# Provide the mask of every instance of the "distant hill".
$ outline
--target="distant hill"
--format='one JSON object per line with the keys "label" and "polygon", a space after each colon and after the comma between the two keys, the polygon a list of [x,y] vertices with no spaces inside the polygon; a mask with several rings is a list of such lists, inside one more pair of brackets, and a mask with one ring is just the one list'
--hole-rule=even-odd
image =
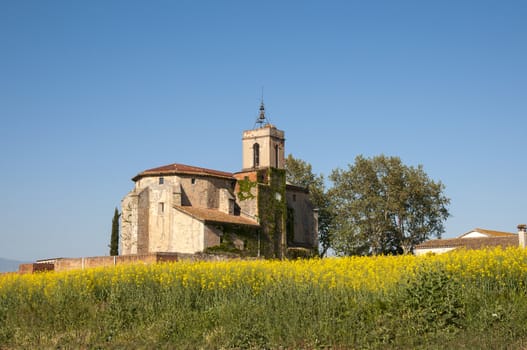
{"label": "distant hill", "polygon": [[25,263],[21,261],[12,260],[8,259],[0,258],[0,272],[11,272],[18,271],[19,264]]}

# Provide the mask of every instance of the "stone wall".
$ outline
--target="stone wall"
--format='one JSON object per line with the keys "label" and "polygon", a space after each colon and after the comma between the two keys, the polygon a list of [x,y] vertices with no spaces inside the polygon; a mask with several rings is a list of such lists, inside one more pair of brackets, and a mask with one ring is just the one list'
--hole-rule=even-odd
{"label": "stone wall", "polygon": [[286,234],[287,207],[286,202],[286,190],[285,169],[268,168],[266,174],[265,179],[258,182],[258,215],[262,236],[262,243],[266,241],[270,244],[264,244],[262,252],[267,258],[277,258],[281,259],[285,258],[287,245]]}
{"label": "stone wall", "polygon": [[27,263],[23,264],[20,264],[19,267],[18,273],[22,274],[40,272],[50,271],[54,271],[54,264],[52,263]]}
{"label": "stone wall", "polygon": [[316,216],[314,212],[314,208],[309,198],[309,194],[306,190],[291,186],[287,186],[286,192],[287,204],[288,208],[290,208],[289,213],[293,215],[293,218],[287,218],[293,221],[293,235],[288,231],[288,237],[292,238],[291,244],[304,247],[316,247],[318,243],[317,234],[317,223]]}
{"label": "stone wall", "polygon": [[139,194],[138,205],[138,215],[137,220],[138,224],[137,243],[137,254],[145,254],[149,252],[149,212],[150,206],[149,193],[149,189],[145,189]]}
{"label": "stone wall", "polygon": [[172,227],[174,227],[174,231],[173,235],[168,243],[168,247],[162,251],[183,253],[190,254],[203,251],[204,247],[204,223],[173,207],[172,212]]}
{"label": "stone wall", "polygon": [[233,190],[222,188],[219,193],[219,206],[218,210],[222,212],[226,213],[230,215],[234,215],[234,209],[235,197],[232,191]]}
{"label": "stone wall", "polygon": [[139,263],[148,264],[183,261],[220,261],[236,259],[230,256],[207,254],[202,254],[163,253],[160,252],[148,254],[138,255],[116,256],[82,257],[84,258],[61,258],[39,262],[19,265],[19,274],[49,271],[58,271],[56,272],[75,270],[80,270],[99,267],[111,267],[119,265]]}
{"label": "stone wall", "polygon": [[182,192],[182,199],[183,197],[182,205],[189,205],[202,208],[219,209],[220,207],[220,193],[223,188],[229,191],[233,191],[234,181],[229,179],[217,178],[205,176],[182,176],[180,177]]}
{"label": "stone wall", "polygon": [[234,177],[238,180],[235,187],[236,203],[240,212],[240,215],[256,221],[258,214],[258,185],[257,187],[258,179],[258,171],[249,171],[235,174]]}
{"label": "stone wall", "polygon": [[223,234],[221,230],[211,225],[205,225],[204,230],[205,233],[204,238],[204,248],[206,248],[220,245],[221,241],[221,235]]}
{"label": "stone wall", "polygon": [[134,189],[128,195],[124,197],[121,203],[121,214],[120,218],[121,230],[119,241],[120,250],[121,254],[137,254],[138,215],[138,196]]}
{"label": "stone wall", "polygon": [[168,176],[151,176],[142,178],[136,181],[134,190],[129,193],[122,201],[121,231],[121,255],[136,254],[145,254],[158,251],[192,253],[204,250],[205,244],[203,234],[203,224],[190,217],[185,218],[173,207],[181,205],[192,205],[193,207],[215,209],[231,214],[235,212],[235,199],[234,195],[235,179],[219,178],[207,176],[181,174]]}

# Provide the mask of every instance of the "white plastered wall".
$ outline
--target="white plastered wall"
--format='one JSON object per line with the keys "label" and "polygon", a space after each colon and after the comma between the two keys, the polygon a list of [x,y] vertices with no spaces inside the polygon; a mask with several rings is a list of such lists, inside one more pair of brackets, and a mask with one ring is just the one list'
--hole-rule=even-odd
{"label": "white plastered wall", "polygon": [[414,253],[416,256],[423,255],[430,253],[440,254],[448,252],[453,250],[457,248],[448,247],[444,247],[446,248],[440,248],[420,249],[415,249]]}

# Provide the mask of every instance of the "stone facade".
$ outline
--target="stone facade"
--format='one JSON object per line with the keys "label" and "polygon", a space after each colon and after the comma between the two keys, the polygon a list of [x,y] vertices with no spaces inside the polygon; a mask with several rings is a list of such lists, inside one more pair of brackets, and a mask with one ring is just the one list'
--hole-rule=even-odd
{"label": "stone facade", "polygon": [[171,164],[143,171],[133,178],[135,188],[122,200],[120,255],[148,254],[159,252],[192,254],[202,252],[212,247],[228,246],[238,251],[254,249],[248,254],[284,258],[289,247],[299,247],[316,250],[318,245],[316,212],[310,202],[308,190],[285,183],[284,132],[267,123],[261,127],[243,132],[242,145],[242,171],[236,174],[180,164]]}
{"label": "stone facade", "polygon": [[[188,170],[189,166],[173,165],[173,169],[165,169],[164,172],[146,171],[137,177],[134,188],[122,201],[122,217],[121,254],[144,254],[152,252],[172,252],[191,253],[202,251],[208,246],[206,242],[215,242],[219,239],[210,239],[206,240],[202,238],[205,231],[204,222],[176,209],[183,206],[213,209],[230,215],[234,214],[234,191],[235,181],[231,175],[221,177],[213,174],[204,174],[207,170],[193,167],[192,171]],[[184,169],[184,174],[178,168]]]}
{"label": "stone facade", "polygon": [[18,274],[26,274],[49,271],[54,271],[59,272],[63,271],[80,270],[99,267],[113,267],[118,265],[135,264],[140,263],[148,265],[158,263],[181,261],[229,261],[237,257],[224,255],[171,253],[165,253],[157,252],[155,253],[136,255],[110,256],[85,257],[81,258],[61,258],[41,260],[34,263],[20,264]]}
{"label": "stone facade", "polygon": [[294,246],[312,247],[318,245],[318,236],[313,233],[313,227],[318,227],[318,213],[309,199],[309,191],[305,188],[289,184],[286,187],[286,197],[288,208],[288,220],[289,224],[288,231],[288,244]]}

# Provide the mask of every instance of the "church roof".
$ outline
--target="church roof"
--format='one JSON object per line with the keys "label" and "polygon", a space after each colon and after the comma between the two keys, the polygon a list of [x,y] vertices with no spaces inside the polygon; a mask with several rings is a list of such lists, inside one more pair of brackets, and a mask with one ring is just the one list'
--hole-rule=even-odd
{"label": "church roof", "polygon": [[201,221],[207,222],[222,223],[255,226],[259,226],[258,222],[254,220],[241,216],[227,214],[216,209],[201,208],[189,206],[175,206],[176,209],[181,211]]}
{"label": "church roof", "polygon": [[194,175],[207,176],[218,177],[223,178],[234,179],[232,173],[215,170],[182,164],[176,163],[166,165],[146,170],[145,170],[134,177],[131,180],[136,181],[143,177],[148,176],[173,175],[182,174]]}

